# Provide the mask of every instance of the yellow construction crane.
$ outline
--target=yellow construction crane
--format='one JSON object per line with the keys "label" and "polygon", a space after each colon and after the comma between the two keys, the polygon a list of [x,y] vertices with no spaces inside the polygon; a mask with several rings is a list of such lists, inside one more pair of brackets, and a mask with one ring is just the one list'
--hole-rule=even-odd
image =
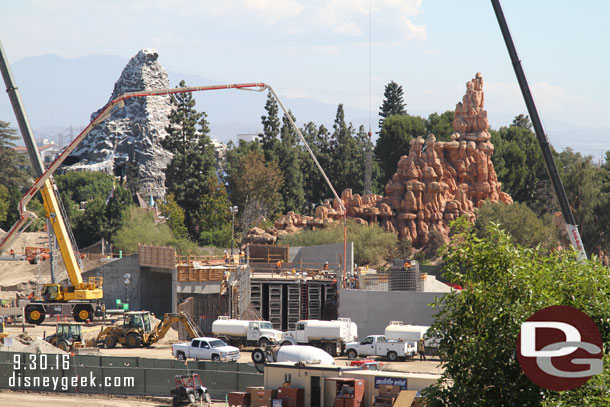
{"label": "yellow construction crane", "polygon": [[[46,315],[62,314],[71,313],[76,321],[83,322],[103,313],[103,303],[102,278],[93,277],[87,282],[83,282],[80,263],[71,240],[69,230],[60,206],[57,192],[51,176],[58,166],[46,172],[26,115],[1,43],[0,44],[0,69],[32,164],[33,169],[39,178],[22,199],[19,204],[20,218],[4,237],[0,245],[0,252],[8,247],[18,234],[27,228],[37,216],[26,209],[27,203],[40,191],[45,209],[45,215],[53,230],[70,282],[70,286],[63,286],[54,282],[43,286],[40,298],[35,298],[26,307],[24,311],[25,318],[29,323],[38,324],[42,323]],[[57,307],[58,303],[67,305]]]}

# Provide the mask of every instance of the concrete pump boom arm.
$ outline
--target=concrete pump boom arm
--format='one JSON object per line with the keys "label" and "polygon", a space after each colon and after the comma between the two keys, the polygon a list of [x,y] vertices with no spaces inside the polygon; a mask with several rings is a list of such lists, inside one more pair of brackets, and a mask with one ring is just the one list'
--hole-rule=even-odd
{"label": "concrete pump boom arm", "polygon": [[[19,203],[20,219],[10,230],[0,244],[0,251],[19,233],[24,230],[37,215],[27,210],[27,205],[49,180],[52,175],[61,165],[64,161],[96,126],[109,117],[113,110],[124,107],[124,101],[133,98],[159,96],[202,91],[229,89],[251,90],[260,91],[269,90],[280,106],[316,165],[345,214],[346,210],[334,187],[316,158],[298,127],[274,90],[269,84],[260,83],[245,83],[202,86],[194,86],[169,89],[155,89],[151,90],[125,93],[108,103],[97,116],[64,150],[35,182],[26,194],[22,198]],[[343,280],[345,280],[346,268],[346,261],[344,261]],[[344,260],[346,257],[346,248],[344,243]],[[82,279],[79,274],[78,279]]]}

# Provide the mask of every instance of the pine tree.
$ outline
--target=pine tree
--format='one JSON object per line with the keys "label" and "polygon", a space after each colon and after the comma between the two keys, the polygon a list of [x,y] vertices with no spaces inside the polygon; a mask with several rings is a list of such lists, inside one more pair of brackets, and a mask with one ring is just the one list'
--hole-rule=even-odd
{"label": "pine tree", "polygon": [[0,167],[3,171],[0,171],[0,184],[5,186],[10,189],[10,187],[23,187],[26,183],[29,175],[22,169],[28,165],[29,161],[26,156],[22,156],[14,150],[15,145],[14,141],[18,139],[15,129],[10,128],[10,123],[6,122],[0,120]]}
{"label": "pine tree", "polygon": [[355,130],[350,122],[349,126],[345,121],[345,117],[343,105],[339,103],[333,128],[334,130],[331,136],[331,158],[332,162],[329,176],[339,196],[345,188],[352,188],[354,193],[362,193],[364,186],[364,150],[365,146],[360,144],[355,136]]}
{"label": "pine tree", "polygon": [[379,115],[382,117],[379,121],[379,128],[381,129],[385,118],[394,115],[403,115],[407,113],[405,109],[406,105],[404,102],[402,86],[393,81],[385,86],[384,96],[384,100],[380,109]]}
{"label": "pine tree", "polygon": [[263,132],[260,136],[265,158],[267,162],[278,161],[279,157],[280,142],[278,138],[280,131],[280,120],[278,114],[278,103],[269,91],[267,98],[265,109],[267,113],[267,116],[261,116],[263,127]]}
{"label": "pine tree", "polygon": [[[294,211],[299,213],[303,210],[305,203],[305,194],[303,184],[303,176],[301,168],[301,160],[300,149],[298,143],[297,134],[286,116],[284,116],[282,122],[281,135],[281,143],[279,149],[279,166],[283,174],[284,181],[281,190],[286,211]],[[290,111],[289,112],[294,122],[296,120]]]}
{"label": "pine tree", "polygon": [[[301,167],[303,171],[305,197],[307,209],[312,208],[316,205],[320,205],[327,197],[331,196],[331,192],[327,184],[322,175],[307,151],[302,148],[302,162]],[[327,129],[322,125],[318,127],[312,122],[308,122],[301,130],[304,137],[323,169],[328,172],[330,169],[331,158],[330,153],[330,135]]]}
{"label": "pine tree", "polygon": [[[185,224],[192,239],[197,240],[201,232],[201,222],[206,213],[201,213],[202,200],[205,195],[216,193],[209,189],[208,178],[215,177],[215,170],[216,162],[214,148],[208,135],[209,129],[206,114],[195,109],[195,101],[191,93],[184,93],[171,96],[171,102],[175,108],[169,115],[170,124],[166,129],[168,134],[162,142],[162,146],[172,153],[173,157],[165,172],[166,178],[165,182],[168,192],[173,194],[176,201],[185,211]],[[185,86],[185,82],[181,81],[179,87]]]}

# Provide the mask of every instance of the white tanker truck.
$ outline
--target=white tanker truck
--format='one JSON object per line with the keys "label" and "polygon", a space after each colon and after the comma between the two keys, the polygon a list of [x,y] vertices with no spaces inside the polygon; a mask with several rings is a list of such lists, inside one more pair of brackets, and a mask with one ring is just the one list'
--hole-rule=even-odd
{"label": "white tanker truck", "polygon": [[231,319],[228,317],[221,317],[212,323],[212,331],[213,335],[230,345],[237,346],[255,346],[264,347],[281,343],[284,337],[283,332],[273,329],[271,322],[264,321],[242,320]]}
{"label": "white tanker truck", "polygon": [[282,345],[310,345],[322,349],[332,356],[343,353],[346,344],[353,341],[357,340],[357,325],[348,318],[341,318],[338,320],[329,321],[313,320],[301,320],[296,323],[295,330],[286,332]]}

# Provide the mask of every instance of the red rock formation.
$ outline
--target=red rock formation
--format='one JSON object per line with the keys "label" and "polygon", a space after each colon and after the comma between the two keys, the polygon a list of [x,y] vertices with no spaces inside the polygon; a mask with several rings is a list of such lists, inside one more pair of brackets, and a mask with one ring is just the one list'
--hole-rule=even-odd
{"label": "red rock formation", "polygon": [[[473,221],[475,217],[474,209],[479,207],[487,200],[512,203],[512,198],[501,190],[491,159],[494,149],[490,141],[489,125],[484,107],[483,78],[478,72],[475,77],[466,84],[466,94],[456,107],[453,125],[454,131],[449,142],[438,142],[432,133],[425,140],[420,137],[411,140],[409,156],[402,156],[397,166],[397,170],[385,187],[386,196],[353,194],[351,189],[344,190],[341,197],[347,216],[362,224],[378,223],[388,231],[397,232],[401,239],[410,239],[414,247],[423,247],[428,241],[430,232],[437,231],[447,238],[450,222],[463,214]],[[302,216],[291,212],[275,221],[275,228],[291,233],[307,228],[321,226],[343,218],[343,212],[340,203],[334,198],[332,205],[328,202],[316,208],[315,217]],[[268,230],[264,234],[279,235]]]}

